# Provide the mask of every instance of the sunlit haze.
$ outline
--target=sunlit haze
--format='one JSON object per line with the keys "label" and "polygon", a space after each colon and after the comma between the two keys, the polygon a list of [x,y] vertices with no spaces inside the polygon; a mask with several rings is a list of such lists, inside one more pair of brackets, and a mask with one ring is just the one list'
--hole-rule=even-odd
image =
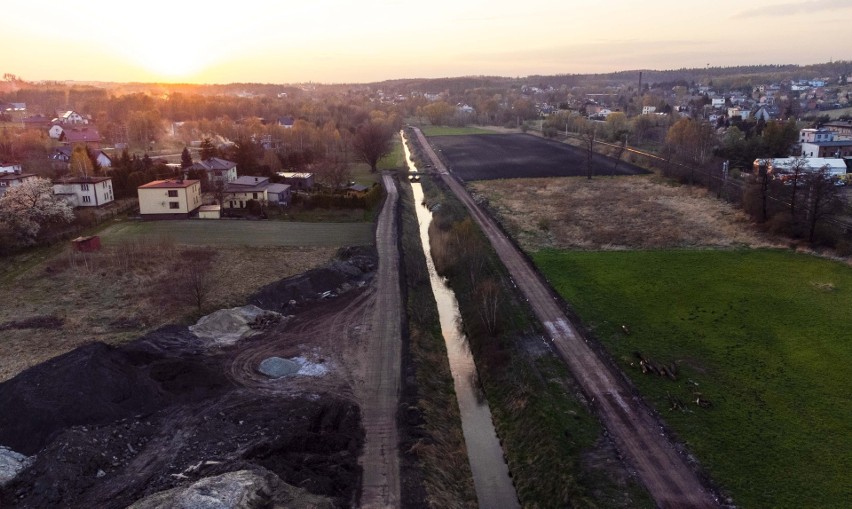
{"label": "sunlit haze", "polygon": [[3,4],[6,22],[0,37],[0,71],[29,80],[176,81],[211,83],[246,82],[366,82],[397,78],[479,75],[524,76],[534,74],[588,73],[644,68],[652,69],[763,64],[808,64],[849,58],[852,38],[847,22],[852,18],[852,0],[718,0],[714,2],[660,0],[642,3],[625,0],[600,0],[596,2],[479,0],[418,2],[399,0],[281,2],[270,0],[247,0],[225,4],[155,0],[144,2],[89,1],[70,5],[28,0],[6,0]]}

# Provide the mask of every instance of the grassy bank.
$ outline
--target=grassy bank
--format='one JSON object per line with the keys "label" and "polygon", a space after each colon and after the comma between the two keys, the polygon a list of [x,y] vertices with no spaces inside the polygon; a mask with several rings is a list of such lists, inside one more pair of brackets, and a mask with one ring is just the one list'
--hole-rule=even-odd
{"label": "grassy bank", "polygon": [[469,338],[479,374],[521,503],[526,507],[652,507],[653,503],[641,487],[626,473],[596,419],[588,410],[577,386],[562,363],[550,349],[525,303],[517,297],[495,254],[460,202],[439,185],[424,177],[423,184],[429,204],[440,204],[429,232],[433,254],[439,272],[446,276],[457,296],[466,334]]}
{"label": "grassy bank", "polygon": [[436,508],[455,507],[476,507],[476,498],[462,431],[458,406],[437,311],[419,235],[419,227],[410,186],[405,182],[400,187],[403,268],[407,298],[406,303],[409,342],[404,349],[403,406],[406,410],[400,413],[400,418],[405,420],[402,430],[401,448],[404,466],[403,471],[404,507],[413,507],[411,498],[422,498],[427,506]]}
{"label": "grassy bank", "polygon": [[[641,391],[712,476],[743,507],[845,507],[852,496],[852,436],[849,432],[852,410],[848,394],[848,382],[852,377],[852,273],[846,265],[813,257],[772,250],[723,251],[566,252],[545,249],[534,256],[536,263],[612,354]],[[641,372],[638,354],[659,368],[676,369],[676,379]]]}

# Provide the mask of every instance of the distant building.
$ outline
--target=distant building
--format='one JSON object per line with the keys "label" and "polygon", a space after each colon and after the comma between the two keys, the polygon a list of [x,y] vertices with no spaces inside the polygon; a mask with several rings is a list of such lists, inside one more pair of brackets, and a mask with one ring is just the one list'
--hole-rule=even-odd
{"label": "distant building", "polygon": [[0,197],[2,197],[9,188],[16,187],[28,181],[36,179],[38,175],[32,174],[7,173],[9,174],[0,174]]}
{"label": "distant building", "polygon": [[799,135],[799,143],[810,143],[826,141],[834,141],[835,133],[828,129],[822,128],[818,129],[810,128],[801,129]]}
{"label": "distant building", "polygon": [[823,124],[823,129],[831,131],[835,134],[835,140],[852,138],[852,121],[842,121],[839,120],[835,121],[831,121]]}
{"label": "distant building", "polygon": [[76,125],[81,125],[88,124],[88,120],[78,113],[74,111],[70,110],[61,113],[58,117],[54,119],[54,123],[55,122],[62,125],[67,125],[71,126]]}
{"label": "distant building", "polygon": [[293,128],[295,121],[294,117],[290,116],[281,116],[283,117],[279,117],[277,122],[279,126],[289,129],[289,128]]}
{"label": "distant building", "polygon": [[291,186],[286,184],[274,184],[269,182],[269,178],[265,177],[251,176],[243,176],[227,184],[224,191],[223,205],[227,208],[245,208],[250,200],[255,200],[260,202],[276,204],[283,206],[289,205],[291,193],[290,192]]}
{"label": "distant building", "polygon": [[283,183],[290,185],[292,190],[303,190],[308,191],[312,189],[314,185],[314,173],[280,172],[276,174],[283,178]]}
{"label": "distant building", "polygon": [[192,170],[197,170],[204,171],[207,176],[208,182],[221,182],[226,183],[231,182],[237,179],[237,167],[236,163],[219,158],[214,157],[195,163],[187,169]]}
{"label": "distant building", "polygon": [[63,197],[74,207],[99,207],[114,201],[112,182],[111,177],[67,177],[55,180],[53,186],[55,195]]}
{"label": "distant building", "polygon": [[21,163],[15,162],[8,162],[0,161],[0,174],[18,173],[19,175],[22,171]]}
{"label": "distant building", "polygon": [[801,143],[801,156],[810,158],[812,157],[823,158],[836,158],[848,156],[852,156],[852,140],[833,140],[835,141],[809,142]]}
{"label": "distant building", "polygon": [[[73,152],[73,148],[69,146],[57,147],[48,157],[52,161],[54,168],[61,169],[66,169],[71,160],[71,156]],[[112,165],[112,160],[103,150],[97,149],[90,149],[90,154],[94,155],[95,161],[103,168],[110,168]]]}
{"label": "distant building", "polygon": [[140,208],[140,215],[145,219],[177,219],[188,218],[201,207],[201,188],[199,180],[158,180],[139,186],[137,190]]}
{"label": "distant building", "polygon": [[[805,158],[806,166],[801,169],[805,172],[815,172],[823,170],[834,176],[844,176],[847,172],[847,166],[845,162],[842,158]],[[801,159],[791,157],[787,158],[778,158],[767,160],[767,168],[770,173],[779,174],[787,174],[792,172],[792,166]],[[759,159],[754,162],[755,169],[761,164],[762,160]]]}
{"label": "distant building", "polygon": [[655,106],[643,106],[642,110],[642,114],[645,115],[651,114],[657,111]]}

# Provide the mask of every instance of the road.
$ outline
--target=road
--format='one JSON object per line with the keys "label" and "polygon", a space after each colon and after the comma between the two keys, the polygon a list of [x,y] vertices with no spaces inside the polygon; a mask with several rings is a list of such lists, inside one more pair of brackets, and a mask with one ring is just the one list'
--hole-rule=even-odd
{"label": "road", "polygon": [[397,216],[398,192],[392,177],[384,174],[383,180],[387,195],[378,223],[376,234],[376,243],[379,256],[379,264],[376,283],[376,300],[371,333],[366,336],[366,354],[363,369],[363,386],[358,390],[365,433],[365,446],[359,463],[363,467],[361,506],[366,509],[400,507],[399,453],[396,415],[399,400],[401,364],[401,332],[402,300],[399,271],[399,253],[397,239]]}
{"label": "road", "polygon": [[720,507],[714,497],[663,432],[660,424],[619,375],[612,372],[609,364],[599,357],[567,317],[551,289],[514,245],[505,236],[493,218],[480,209],[466,190],[447,170],[435,153],[420,130],[415,129],[420,142],[442,179],[464,204],[487,236],[517,286],[528,301],[533,311],[544,326],[552,343],[594,405],[599,416],[618,448],[638,475],[660,508],[707,508]]}

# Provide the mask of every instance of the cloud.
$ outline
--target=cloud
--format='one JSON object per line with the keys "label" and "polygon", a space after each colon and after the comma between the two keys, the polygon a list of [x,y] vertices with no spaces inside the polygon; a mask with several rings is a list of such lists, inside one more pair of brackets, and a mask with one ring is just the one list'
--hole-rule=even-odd
{"label": "cloud", "polygon": [[783,3],[783,4],[768,5],[763,7],[748,9],[735,14],[731,17],[735,19],[752,18],[756,17],[769,16],[776,17],[798,15],[826,11],[852,8],[852,4],[847,0],[803,0],[799,1]]}

